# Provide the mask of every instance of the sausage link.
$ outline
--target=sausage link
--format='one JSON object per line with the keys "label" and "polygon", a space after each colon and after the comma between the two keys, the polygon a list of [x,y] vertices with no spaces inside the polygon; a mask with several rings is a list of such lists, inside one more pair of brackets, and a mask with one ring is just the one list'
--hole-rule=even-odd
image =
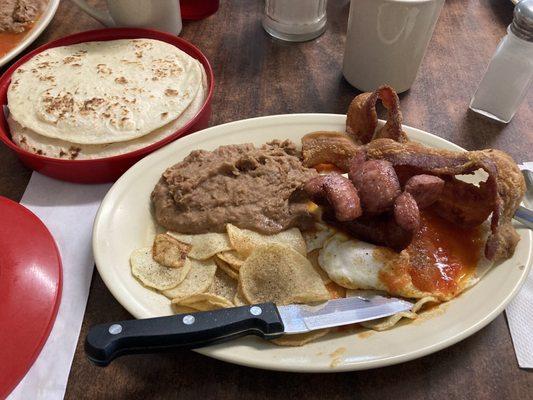
{"label": "sausage link", "polygon": [[303,189],[307,194],[312,201],[318,204],[322,204],[325,198],[324,188],[323,187],[326,177],[326,175],[320,175],[310,180],[304,185]]}
{"label": "sausage link", "polygon": [[434,203],[439,197],[444,187],[444,180],[432,175],[423,174],[419,175],[415,175],[408,180],[405,185],[404,190],[413,196],[417,204],[419,209],[425,208]]}
{"label": "sausage link", "polygon": [[362,213],[359,196],[356,189],[353,185],[350,180],[336,173],[318,176],[307,182],[304,186],[304,190],[315,203],[323,205],[328,202],[334,210],[336,218],[340,221],[349,221],[358,218]]}
{"label": "sausage link", "polygon": [[362,163],[359,169],[354,168],[350,177],[358,191],[364,211],[370,213],[376,214],[390,210],[394,203],[395,198],[401,193],[400,186],[395,170],[390,162],[383,160],[372,160]]}
{"label": "sausage link", "polygon": [[418,230],[420,223],[420,216],[418,207],[416,202],[413,196],[410,193],[404,192],[395,199],[393,212],[396,223],[403,229],[407,231],[414,232]]}
{"label": "sausage link", "polygon": [[329,174],[326,178],[323,187],[328,201],[334,209],[336,218],[340,221],[351,221],[361,216],[362,212],[360,201],[357,190],[349,179],[337,174]]}

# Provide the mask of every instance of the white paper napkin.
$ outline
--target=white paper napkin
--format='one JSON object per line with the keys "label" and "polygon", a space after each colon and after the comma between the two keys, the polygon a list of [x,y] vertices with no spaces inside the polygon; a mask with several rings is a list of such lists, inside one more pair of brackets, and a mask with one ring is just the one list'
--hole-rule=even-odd
{"label": "white paper napkin", "polygon": [[[533,271],[530,271],[529,275],[522,289],[505,310],[518,363],[521,368],[533,368]],[[533,184],[533,162],[526,162],[519,166],[524,173],[529,185]],[[524,200],[524,205],[529,208],[533,208],[533,191],[529,188]]]}
{"label": "white paper napkin", "polygon": [[52,179],[34,172],[21,201],[22,204],[38,216],[50,231],[55,239],[61,254],[63,270],[63,287],[62,298],[55,323],[48,339],[36,361],[23,379],[8,398],[9,400],[44,399],[63,399],[87,301],[94,263],[91,242],[93,221],[99,205],[111,184],[93,185],[73,184]]}
{"label": "white paper napkin", "polygon": [[533,274],[531,270],[530,273],[524,285],[521,290],[508,306],[506,310],[506,314],[516,355],[518,363],[521,368],[533,368],[533,278]]}

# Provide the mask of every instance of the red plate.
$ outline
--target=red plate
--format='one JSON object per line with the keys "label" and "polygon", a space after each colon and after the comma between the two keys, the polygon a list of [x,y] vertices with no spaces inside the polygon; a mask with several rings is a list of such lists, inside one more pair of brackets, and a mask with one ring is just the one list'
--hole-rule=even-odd
{"label": "red plate", "polygon": [[39,354],[48,337],[55,320],[61,297],[62,283],[62,269],[59,251],[52,236],[44,224],[31,212],[19,204],[0,196],[0,347],[0,399],[5,398],[25,375]]}

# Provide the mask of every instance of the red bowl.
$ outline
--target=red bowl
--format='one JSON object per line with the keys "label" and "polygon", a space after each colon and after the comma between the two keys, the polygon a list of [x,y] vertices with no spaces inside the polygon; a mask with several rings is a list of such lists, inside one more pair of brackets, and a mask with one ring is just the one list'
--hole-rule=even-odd
{"label": "red bowl", "polygon": [[206,71],[208,83],[208,92],[207,97],[203,105],[196,115],[183,127],[164,139],[146,147],[129,153],[105,158],[86,160],[65,160],[41,156],[24,150],[17,146],[11,139],[7,122],[4,113],[0,111],[0,140],[10,148],[15,151],[22,162],[28,167],[45,175],[62,180],[80,183],[94,183],[113,182],[119,177],[130,167],[145,156],[182,136],[207,127],[211,112],[211,104],[214,87],[214,77],[212,68],[209,62],[199,49],[183,39],[173,35],[153,30],[132,28],[112,28],[83,32],[71,35],[46,44],[25,55],[10,67],[0,78],[0,106],[7,106],[7,92],[13,72],[20,66],[37,54],[47,49],[55,47],[93,41],[104,41],[120,39],[146,38],[160,40],[175,46],[200,62]]}

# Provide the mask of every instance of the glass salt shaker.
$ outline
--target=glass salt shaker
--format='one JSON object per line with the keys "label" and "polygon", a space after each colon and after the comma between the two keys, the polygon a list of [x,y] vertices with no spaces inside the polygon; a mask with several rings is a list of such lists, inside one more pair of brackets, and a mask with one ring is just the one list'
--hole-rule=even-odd
{"label": "glass salt shaker", "polygon": [[470,103],[470,109],[476,112],[502,122],[507,123],[511,120],[527,93],[533,77],[533,0],[524,0],[515,5],[513,21],[507,30],[507,34],[501,41]]}
{"label": "glass salt shaker", "polygon": [[263,27],[267,33],[276,38],[287,41],[298,42],[310,40],[319,36],[325,31],[327,18],[326,13],[327,0],[265,0],[265,11],[262,22]]}

